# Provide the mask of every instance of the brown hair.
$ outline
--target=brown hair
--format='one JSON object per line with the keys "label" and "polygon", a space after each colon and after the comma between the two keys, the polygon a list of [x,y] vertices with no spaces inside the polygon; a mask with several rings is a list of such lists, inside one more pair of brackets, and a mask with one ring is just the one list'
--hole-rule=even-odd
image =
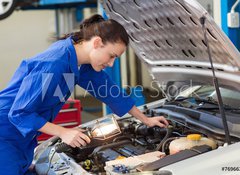
{"label": "brown hair", "polygon": [[80,30],[77,32],[72,33],[68,34],[61,38],[59,39],[65,39],[70,36],[72,36],[72,38],[76,43],[80,43],[82,41],[88,41],[94,36],[100,36],[104,44],[107,42],[114,43],[118,42],[122,42],[127,46],[129,42],[128,34],[122,25],[116,21],[112,19],[104,20],[104,18],[100,15],[96,14],[84,20],[80,25]]}

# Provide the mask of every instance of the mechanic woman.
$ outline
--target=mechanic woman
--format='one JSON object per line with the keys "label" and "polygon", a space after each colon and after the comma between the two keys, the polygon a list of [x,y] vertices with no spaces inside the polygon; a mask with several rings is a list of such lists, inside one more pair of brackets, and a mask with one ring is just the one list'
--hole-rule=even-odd
{"label": "mechanic woman", "polygon": [[[105,21],[100,15],[94,15],[84,20],[80,26],[80,31],[70,34],[54,43],[45,51],[29,59],[23,60],[7,87],[7,88],[0,92],[0,175],[7,175],[30,174],[28,169],[33,159],[34,149],[37,144],[36,138],[41,132],[60,137],[62,141],[74,147],[85,145],[90,142],[89,138],[79,130],[66,128],[51,123],[63,105],[65,100],[70,96],[71,92],[76,84],[88,90],[95,97],[108,105],[118,117],[128,113],[139,119],[148,126],[156,126],[165,127],[169,124],[162,116],[148,118],[136,108],[132,99],[121,93],[114,83],[102,69],[113,66],[114,60],[118,57],[125,51],[129,41],[127,33],[123,27],[117,22],[110,19]],[[103,86],[106,86],[107,91],[104,90]]]}

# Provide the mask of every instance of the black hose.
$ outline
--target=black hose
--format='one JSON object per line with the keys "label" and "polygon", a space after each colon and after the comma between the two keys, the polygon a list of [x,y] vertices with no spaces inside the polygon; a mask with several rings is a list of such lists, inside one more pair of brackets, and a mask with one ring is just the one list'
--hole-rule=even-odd
{"label": "black hose", "polygon": [[162,145],[162,152],[165,152],[165,146],[167,142],[174,140],[180,137],[171,137],[167,139],[166,139]]}
{"label": "black hose", "polygon": [[94,149],[95,150],[91,153],[90,157],[93,156],[98,152],[104,149],[118,146],[125,144],[132,143],[132,141],[128,140],[124,140],[122,141],[113,143],[101,146],[98,147]]}
{"label": "black hose", "polygon": [[173,128],[172,127],[168,127],[167,129],[167,133],[166,134],[160,143],[157,145],[156,150],[157,151],[159,151],[161,148],[164,142],[168,139],[172,132]]}
{"label": "black hose", "polygon": [[113,142],[116,142],[120,140],[131,140],[132,141],[131,137],[125,136],[118,136],[120,137],[115,137],[117,138],[113,139]]}
{"label": "black hose", "polygon": [[61,153],[65,151],[71,151],[72,149],[73,148],[69,145],[63,142],[61,143],[60,143],[55,146],[55,150],[57,153]]}

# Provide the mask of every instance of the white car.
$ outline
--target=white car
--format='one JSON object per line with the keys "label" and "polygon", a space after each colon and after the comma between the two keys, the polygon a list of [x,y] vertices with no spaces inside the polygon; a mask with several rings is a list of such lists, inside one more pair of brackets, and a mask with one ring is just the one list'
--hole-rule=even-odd
{"label": "white car", "polygon": [[[59,138],[54,137],[43,143],[36,149],[34,161],[37,174],[70,175],[81,174],[135,174],[180,175],[192,174],[197,175],[207,174],[212,175],[240,174],[240,98],[240,55],[238,51],[217,25],[204,8],[194,0],[171,0],[167,1],[161,0],[104,0],[103,5],[109,17],[118,21],[126,28],[131,40],[130,44],[138,56],[146,65],[153,78],[163,90],[166,98],[145,105],[139,108],[149,117],[161,115],[166,117],[170,123],[169,128],[149,128],[128,114],[121,118],[114,116],[117,120],[114,132],[106,137],[93,137],[90,145],[80,148],[71,148],[61,143]],[[106,116],[100,120],[89,122],[79,127],[89,128],[89,132],[94,132],[101,127],[116,121],[110,116]],[[212,58],[214,73],[210,63]],[[95,126],[100,123],[99,128]]]}

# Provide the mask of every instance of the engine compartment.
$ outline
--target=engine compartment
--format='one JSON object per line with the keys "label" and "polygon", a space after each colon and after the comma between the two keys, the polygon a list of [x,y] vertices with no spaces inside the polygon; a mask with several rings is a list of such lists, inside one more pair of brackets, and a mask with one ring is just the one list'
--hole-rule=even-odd
{"label": "engine compartment", "polygon": [[[35,165],[37,174],[72,174],[76,173],[87,174],[108,174],[121,173],[123,174],[142,171],[155,171],[165,166],[215,149],[224,144],[224,132],[221,126],[210,125],[213,120],[218,121],[218,118],[214,118],[214,116],[210,114],[191,110],[186,108],[178,108],[168,105],[157,107],[144,106],[142,110],[148,117],[158,116],[162,116],[166,117],[170,124],[168,128],[153,127],[151,128],[145,125],[131,115],[123,118],[118,118],[117,122],[120,128],[121,133],[113,137],[104,140],[92,139],[90,144],[85,147],[77,148],[64,148],[61,153],[56,153],[56,145],[61,144],[60,139],[56,138],[49,141],[47,147],[45,143],[45,150],[40,153],[36,153],[36,161]],[[217,146],[214,148],[206,144],[195,144],[187,149],[181,150],[173,154],[170,154],[169,144],[181,138],[186,138],[191,134],[199,134],[202,138],[210,140]],[[240,139],[233,134],[231,135],[233,142],[238,141]],[[93,123],[89,123],[86,125],[82,126],[82,128],[88,127],[95,124]],[[209,120],[206,119],[207,116]]]}

